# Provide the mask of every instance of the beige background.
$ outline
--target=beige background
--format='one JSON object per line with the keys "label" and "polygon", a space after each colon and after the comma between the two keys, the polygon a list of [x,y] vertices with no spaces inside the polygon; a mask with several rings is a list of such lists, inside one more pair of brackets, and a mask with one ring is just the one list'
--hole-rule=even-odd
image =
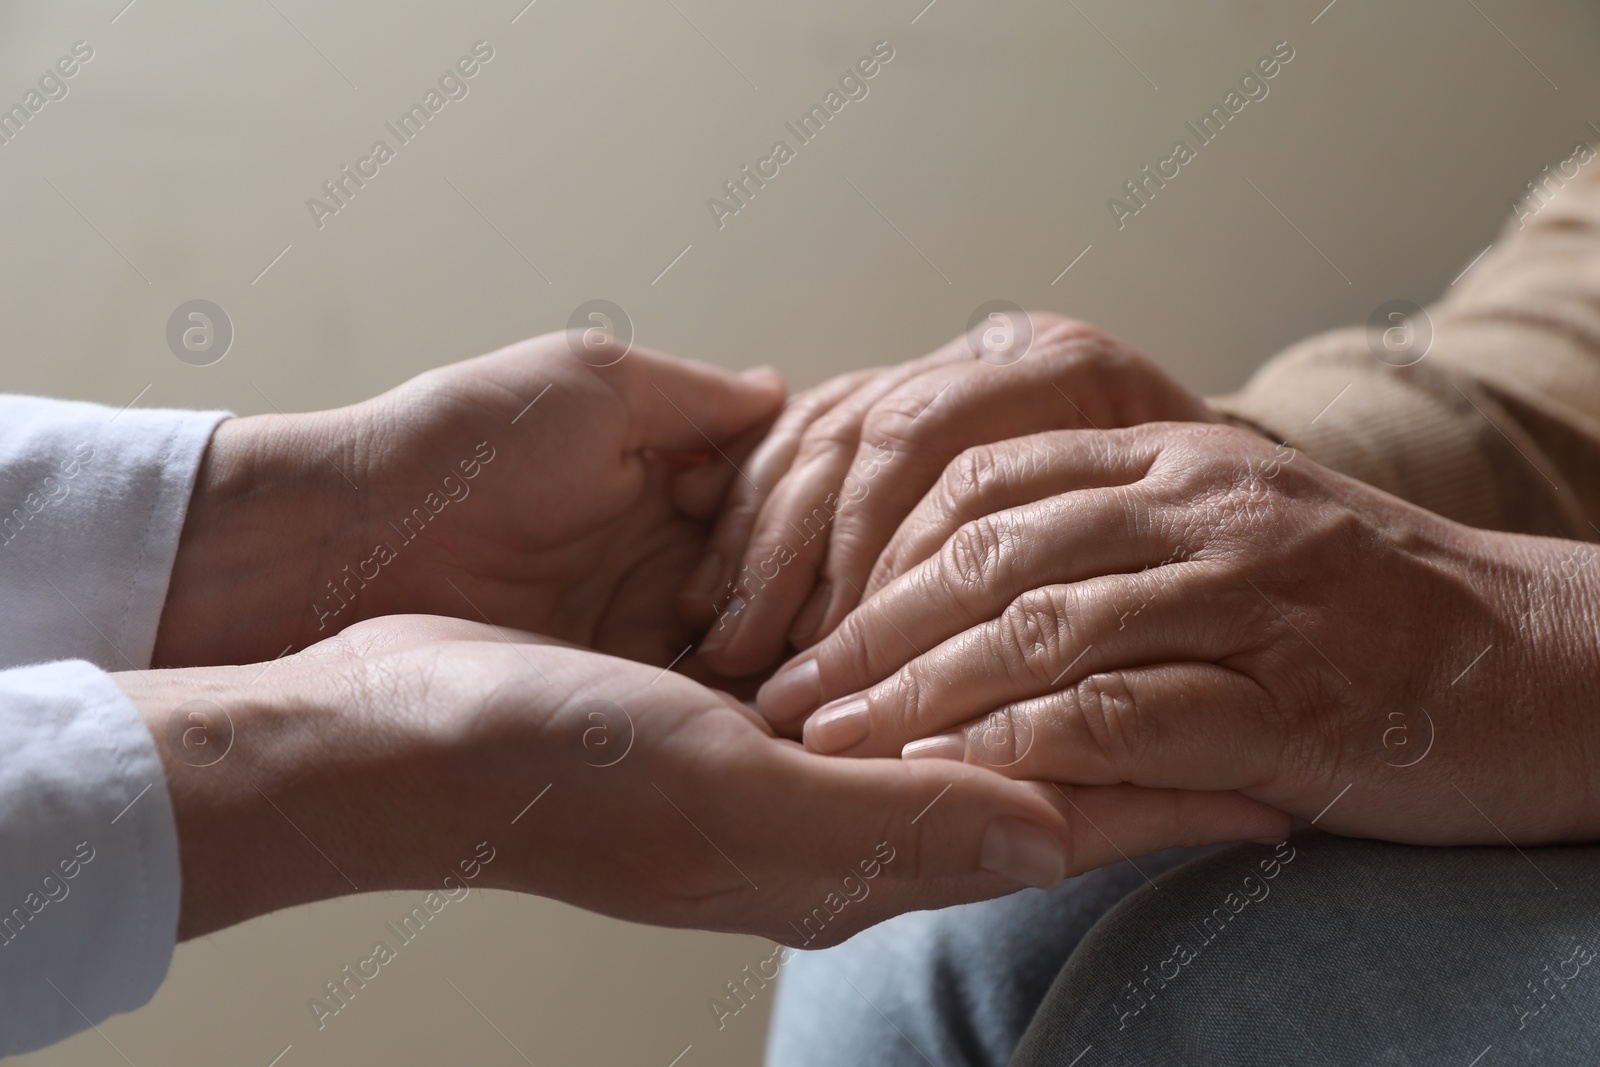
{"label": "beige background", "polygon": [[[561,326],[579,301],[604,296],[626,307],[644,344],[737,367],[771,361],[802,386],[847,368],[915,356],[960,331],[978,303],[998,297],[1089,318],[1132,341],[1200,390],[1229,389],[1278,347],[1313,330],[1360,319],[1389,298],[1431,299],[1490,241],[1524,180],[1598,132],[1600,13],[1580,0],[1292,0],[992,2],[965,0],[737,4],[721,0],[539,0],[517,18],[525,0],[319,4],[313,0],[97,0],[93,3],[0,3],[0,100],[8,104],[79,38],[97,55],[0,157],[0,322],[4,322],[4,389],[153,405],[301,409],[355,401],[429,367]],[[768,949],[756,940],[639,928],[537,900],[483,892],[452,907],[322,1033],[305,1001],[373,941],[413,895],[357,898],[281,913],[179,948],[168,982],[150,1007],[20,1063],[94,1065],[134,1064],[270,1064],[376,1063],[631,1064],[692,1067],[758,1060],[766,1003],[717,1032],[706,1000]],[[1282,38],[1298,52],[1270,89],[1120,233],[1105,203]],[[704,203],[880,39],[897,52],[869,89],[719,233]],[[480,38],[497,53],[471,86],[320,232],[304,203]],[[207,369],[180,364],[163,339],[168,314],[196,296],[221,304],[238,331],[231,353]]]}

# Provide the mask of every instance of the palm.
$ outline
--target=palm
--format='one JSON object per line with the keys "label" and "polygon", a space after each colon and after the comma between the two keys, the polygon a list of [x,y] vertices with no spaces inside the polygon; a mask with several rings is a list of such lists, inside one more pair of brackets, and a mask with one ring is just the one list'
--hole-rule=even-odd
{"label": "palm", "polygon": [[[453,619],[402,616],[364,622],[311,653],[383,664],[366,674],[394,680],[383,692],[383,713],[401,721],[470,722],[470,729],[444,730],[462,744],[421,788],[441,790],[448,802],[422,801],[440,826],[439,840],[477,840],[485,811],[528,812],[528,799],[551,794],[509,833],[519,842],[486,871],[495,885],[545,895],[634,921],[752,932],[820,947],[908,908],[944,906],[1011,891],[1015,883],[973,870],[980,835],[996,814],[1027,817],[1051,828],[1061,823],[1046,793],[976,768],[943,762],[839,760],[816,756],[777,738],[739,702],[683,677],[582,650],[536,647],[536,637]],[[428,867],[448,870],[451,854],[441,854]]]}

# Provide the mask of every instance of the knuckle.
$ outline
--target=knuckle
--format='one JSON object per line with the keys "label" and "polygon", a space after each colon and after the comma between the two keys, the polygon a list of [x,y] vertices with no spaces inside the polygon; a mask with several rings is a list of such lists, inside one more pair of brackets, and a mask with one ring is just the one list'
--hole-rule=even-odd
{"label": "knuckle", "polygon": [[[755,453],[756,457],[765,458],[778,442],[786,442],[797,449],[802,446],[808,434],[825,416],[825,410],[818,410],[816,405],[795,401],[781,413],[768,432],[766,439]],[[778,464],[770,462],[767,466],[777,469],[781,473],[783,468]]]}
{"label": "knuckle", "polygon": [[1163,472],[1167,501],[1179,503],[1194,518],[1196,526],[1227,532],[1256,527],[1281,509],[1287,498],[1294,495],[1297,476],[1285,456],[1261,450],[1254,442],[1247,452],[1217,452],[1204,441],[1200,447],[1173,449]]}
{"label": "knuckle", "polygon": [[860,423],[848,413],[834,411],[823,416],[807,427],[802,436],[796,454],[796,467],[812,461],[834,457],[841,453],[853,454],[859,440],[861,427]]}
{"label": "knuckle", "polygon": [[862,422],[861,433],[862,442],[882,450],[887,449],[896,452],[914,447],[923,434],[934,429],[932,417],[919,428],[918,421],[930,408],[932,398],[921,394],[898,390],[881,399],[870,408]]}
{"label": "knuckle", "polygon": [[930,701],[928,681],[915,665],[909,665],[897,673],[891,683],[892,701],[886,709],[889,728],[906,737],[922,728],[930,705],[937,708],[937,700]]}
{"label": "knuckle", "polygon": [[964,449],[946,467],[938,484],[939,497],[947,514],[962,514],[973,503],[981,500],[986,492],[998,479],[1000,470],[995,451],[991,446],[983,445]]}
{"label": "knuckle", "polygon": [[1201,516],[1208,531],[1214,534],[1233,534],[1250,527],[1261,512],[1264,502],[1261,489],[1257,485],[1237,485],[1198,490],[1195,495],[1194,511],[1197,517]]}
{"label": "knuckle", "polygon": [[1151,725],[1141,713],[1132,691],[1121,674],[1113,672],[1091,675],[1061,692],[1062,715],[1077,726],[1076,732],[1085,751],[1122,777],[1148,745]]}
{"label": "knuckle", "polygon": [[969,758],[975,758],[978,763],[995,768],[1011,767],[1020,762],[1031,750],[1034,731],[1034,715],[1032,709],[1009,705],[994,710],[966,730],[966,744]]}
{"label": "knuckle", "polygon": [[879,646],[879,637],[867,619],[868,606],[863,606],[850,613],[817,649],[818,662],[829,691],[854,692],[864,680],[878,676],[874,669],[880,666],[885,657]]}
{"label": "knuckle", "polygon": [[896,537],[880,554],[870,570],[863,591],[863,596],[869,598],[885,586],[911,569],[909,549],[900,538]]}
{"label": "knuckle", "polygon": [[958,593],[986,588],[1003,580],[1011,557],[1010,539],[993,516],[984,516],[962,524],[950,537],[941,551],[940,562],[943,579],[952,592]]}
{"label": "knuckle", "polygon": [[1119,374],[1142,357],[1103,331],[1089,323],[1064,318],[1039,329],[1035,341],[1053,362],[1072,375],[1074,382],[1085,388],[1108,384],[1103,380]]}
{"label": "knuckle", "polygon": [[872,701],[875,719],[881,710],[898,718],[904,712],[914,717],[920,713],[924,683],[921,665],[914,660],[908,661],[909,648],[892,623],[881,618],[877,604],[868,600],[849,613],[817,647],[817,656],[827,690],[844,695],[873,685]]}
{"label": "knuckle", "polygon": [[867,384],[880,372],[872,367],[848,373],[793,396],[785,409],[784,420],[793,414],[802,424],[807,424],[826,413]]}
{"label": "knuckle", "polygon": [[1034,331],[1036,345],[1047,351],[1055,352],[1093,349],[1108,339],[1107,335],[1093,324],[1051,312],[1028,312]]}
{"label": "knuckle", "polygon": [[1074,637],[1067,592],[1062,588],[1031,589],[1015,599],[1000,616],[998,656],[1016,674],[1028,676],[1047,685],[1053,682],[1062,665],[1068,662],[1067,653]]}
{"label": "knuckle", "polygon": [[790,546],[783,529],[763,527],[749,538],[741,565],[735,573],[738,589],[748,590],[748,594],[741,592],[748,599],[756,593],[763,591],[768,584],[778,580],[786,565],[794,559],[796,554]]}

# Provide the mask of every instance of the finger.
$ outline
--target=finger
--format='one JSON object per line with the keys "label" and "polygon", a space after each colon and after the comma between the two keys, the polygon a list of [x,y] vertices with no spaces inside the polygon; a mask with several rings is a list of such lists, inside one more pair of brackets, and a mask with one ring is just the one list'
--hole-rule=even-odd
{"label": "finger", "polygon": [[1271,777],[1281,745],[1275,735],[1269,695],[1251,678],[1218,664],[1189,662],[1098,672],[1052,693],[1004,706],[951,732],[910,742],[902,748],[902,757],[953,759],[984,766],[1014,778],[1097,784],[1125,782],[1143,786],[1206,791],[1248,789]]}
{"label": "finger", "polygon": [[[974,777],[920,777],[897,774],[895,761],[831,761],[807,766],[800,781],[813,806],[810,818],[795,821],[793,833],[785,836],[784,849],[808,873],[820,868],[831,874],[800,908],[791,928],[777,932],[780,940],[815,947],[836,943],[856,931],[905,910],[945,906],[1003,894],[1026,886],[1050,887],[1066,877],[1166,848],[1241,839],[1283,841],[1292,826],[1290,817],[1237,794],[1145,789],[1126,785],[1085,787],[1008,781],[1015,793],[997,788],[1006,779],[952,763],[942,765],[976,772]],[[899,768],[938,765],[941,761],[901,761]],[[831,907],[823,890],[836,892]]]}
{"label": "finger", "polygon": [[[741,926],[736,908],[754,909],[776,940],[813,947],[837,943],[860,929],[907,910],[943,906],[1002,895],[1028,885],[1053,886],[1069,873],[1068,821],[1037,785],[1012,781],[976,768],[938,761],[838,760],[816,756],[788,742],[765,741],[725,769],[718,794],[768,799],[772,802],[732,806],[712,802],[705,816],[686,803],[684,813],[716,835],[718,848],[759,890],[718,899],[715,920]],[[707,793],[701,782],[677,788],[667,782],[667,791],[690,796]]]}
{"label": "finger", "polygon": [[784,723],[808,713],[824,701],[862,690],[943,641],[998,617],[1018,596],[1038,587],[1086,580],[1103,574],[1131,572],[1169,562],[1183,549],[1183,533],[1121,487],[1082,490],[974,519],[955,530],[937,554],[883,588],[807,654],[811,665],[791,663],[760,691],[761,712],[776,724]]}
{"label": "finger", "polygon": [[[983,835],[996,819],[1029,825],[1056,843],[1060,865],[1048,885],[1065,876],[1065,821],[1044,791],[976,768],[947,761],[841,760],[822,757],[789,743],[773,742],[782,746],[783,764],[760,772],[766,782],[788,784],[790,796],[805,796],[806,819],[796,819],[784,847],[830,853],[843,864],[866,842],[888,842],[900,855],[885,871],[895,880],[920,882],[944,878],[964,878],[979,874]],[[839,849],[848,829],[855,828],[859,842]]]}
{"label": "finger", "polygon": [[616,364],[595,368],[594,373],[617,389],[627,403],[630,417],[626,448],[685,451],[708,451],[722,458],[725,446],[750,428],[777,415],[786,392],[780,375],[766,367],[741,376],[710,365],[682,360],[635,348]]}
{"label": "finger", "polygon": [[963,451],[945,467],[935,485],[909,513],[881,553],[864,589],[868,597],[934,555],[961,526],[978,518],[1044,498],[1092,487],[1130,484],[1146,477],[1162,448],[1159,442],[1145,434],[1069,430],[1041,433]]}
{"label": "finger", "polygon": [[[772,428],[771,419],[758,423],[723,447],[723,457],[702,453],[703,462],[682,462],[672,481],[672,497],[674,506],[683,513],[701,522],[709,522],[717,517],[735,484],[744,484],[741,472],[749,474],[750,459]],[[711,462],[724,457],[727,462]]]}
{"label": "finger", "polygon": [[[1214,661],[1237,651],[1244,639],[1239,613],[1227,610],[1228,601],[1238,595],[1224,582],[1203,580],[1209,563],[1178,563],[1140,573],[1104,576],[1072,585],[1045,586],[1021,594],[996,618],[945,641],[864,692],[827,704],[808,719],[803,730],[807,747],[828,754],[878,755],[899,752],[906,742],[939,733],[1005,705],[1049,693],[1097,672],[1172,661]],[[1207,604],[1203,615],[1194,605]]]}
{"label": "finger", "polygon": [[867,371],[841,377],[793,398],[742,467],[745,477],[733,479],[703,556],[689,576],[680,595],[679,610],[685,621],[697,626],[709,624],[726,597],[725,591],[739,567],[753,524],[772,489],[790,467],[805,429],[868,379],[875,372]]}
{"label": "finger", "polygon": [[1096,421],[1083,405],[1107,419],[1105,359],[1095,358],[1110,342],[1087,326],[1041,317],[1037,330],[1051,323],[1050,344],[1021,362],[1000,367],[976,360],[935,368],[896,389],[873,407],[864,421],[852,476],[858,483],[853,492],[848,480],[839,493],[841,503],[830,534],[828,552],[816,591],[789,634],[795,646],[805,648],[828,633],[872,590],[867,582],[880,555],[905,518],[936,483],[949,463],[966,449],[1042,431],[1091,428]]}
{"label": "finger", "polygon": [[[744,624],[748,628],[786,629],[788,638],[802,647],[814,642],[814,635],[826,632],[824,622],[840,605],[857,603],[867,570],[856,562],[868,551],[860,529],[853,529],[847,518],[869,501],[877,500],[885,513],[905,514],[926,489],[920,482],[936,477],[938,465],[927,455],[944,451],[943,444],[912,448],[908,439],[921,436],[918,424],[951,392],[958,394],[947,403],[959,403],[962,382],[980,365],[969,361],[932,367],[916,377],[905,379],[851,414],[860,421],[852,429],[854,440],[838,440],[838,452],[792,475],[793,491],[766,508],[761,517],[764,528],[785,530],[816,525],[824,548],[818,575],[803,604],[792,614],[783,613],[775,604]],[[814,576],[796,570],[789,579],[793,584],[810,586]],[[853,456],[843,455],[853,445]]]}
{"label": "finger", "polygon": [[[1123,861],[1139,868],[1138,858],[1166,848],[1187,847],[1241,840],[1277,845],[1287,839],[1293,824],[1292,816],[1233,792],[1208,793],[1120,786],[1073,787],[1051,783],[1039,786],[1067,819],[1065,869],[1069,877]],[[935,879],[909,884],[885,880],[841,928],[825,934],[812,912],[804,926],[791,928],[808,949],[834,944],[859,930],[907,910],[950,906],[990,896],[1028,886],[1048,886],[1043,877],[1050,854],[1025,838],[1018,840],[986,833],[980,844],[978,877]],[[1016,873],[986,877],[990,872],[1013,869]],[[991,882],[1004,888],[988,891]],[[813,931],[823,935],[813,943]]]}
{"label": "finger", "polygon": [[1165,848],[1188,847],[1238,840],[1278,843],[1286,840],[1293,826],[1292,816],[1234,792],[1209,792],[1173,789],[1152,789],[1130,785],[1078,786],[1053,783],[1041,787],[1067,818],[1073,851],[1068,864],[1074,874],[1122,861],[1137,863],[1137,858]]}
{"label": "finger", "polygon": [[749,675],[771,665],[784,650],[788,626],[810,590],[828,543],[828,528],[837,505],[836,487],[843,483],[859,442],[861,421],[879,397],[908,377],[920,372],[927,360],[875,374],[804,428],[790,465],[773,486],[754,521],[731,580],[733,611],[722,616],[700,651],[717,670],[732,675]]}

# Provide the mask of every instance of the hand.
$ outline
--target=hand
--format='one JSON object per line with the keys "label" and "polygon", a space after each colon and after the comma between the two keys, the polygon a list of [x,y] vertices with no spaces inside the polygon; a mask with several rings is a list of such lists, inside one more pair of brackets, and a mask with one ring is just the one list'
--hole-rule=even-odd
{"label": "hand", "polygon": [[893,576],[876,562],[901,520],[936,482],[947,464],[965,448],[1046,429],[1124,426],[1152,420],[1218,421],[1222,416],[1143,356],[1086,324],[1038,313],[1031,315],[1032,348],[1015,363],[996,365],[976,359],[977,330],[912,363],[844,376],[796,398],[745,466],[746,477],[735,481],[704,556],[682,592],[684,618],[711,629],[697,654],[714,670],[734,678],[763,672],[776,664],[790,642],[804,649],[832,630],[855,605]]}
{"label": "hand", "polygon": [[360,619],[401,612],[425,612],[492,621],[664,664],[688,645],[692,633],[672,607],[680,577],[702,549],[707,521],[735,468],[717,453],[740,435],[763,428],[782,404],[783,384],[769,371],[740,376],[638,350],[593,350],[581,361],[558,332],[424,374],[373,400],[335,411],[231,420],[220,425],[207,454],[185,527],[156,650],[157,665],[234,663],[270,657],[323,638]]}
{"label": "hand", "polygon": [[[740,703],[677,674],[461,620],[393,616],[364,623],[273,665],[144,672],[117,676],[159,741],[176,817],[183,868],[181,936],[190,937],[291,904],[359,891],[438,888],[483,846],[495,857],[472,883],[545,895],[634,921],[759,933],[788,944],[828,945],[893,914],[995,896],[1120,859],[1098,826],[1128,849],[1288,832],[1286,817],[1249,801],[1120,788],[1057,791],[952,763],[837,760],[777,738]],[[233,747],[207,750],[204,741],[224,742],[224,711]]]}
{"label": "hand", "polygon": [[780,724],[840,697],[804,724],[808,748],[859,755],[943,756],[993,766],[1014,777],[1239,792],[1339,833],[1432,844],[1595,840],[1600,826],[1593,785],[1600,747],[1600,559],[1592,545],[1474,530],[1416,508],[1237,429],[1153,424],[1132,430],[1043,434],[963,453],[897,534],[885,557],[900,574],[812,651],[775,676],[761,693],[761,710]]}

